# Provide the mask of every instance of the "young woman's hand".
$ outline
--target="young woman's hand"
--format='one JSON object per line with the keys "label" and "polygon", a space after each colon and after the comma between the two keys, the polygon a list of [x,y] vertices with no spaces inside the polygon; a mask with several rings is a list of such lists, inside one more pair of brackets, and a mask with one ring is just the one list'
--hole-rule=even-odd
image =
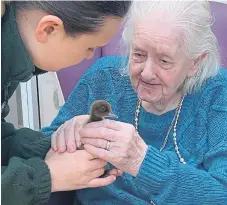
{"label": "young woman's hand", "polygon": [[62,153],[54,152],[51,148],[46,156],[45,161],[48,166],[50,170],[52,186],[51,191],[54,192],[61,191],[74,190],[86,188],[106,186],[112,183],[116,180],[116,176],[122,175],[122,172],[118,170],[114,169],[110,171],[108,176],[104,178],[98,178],[104,173],[104,169],[107,162],[103,160],[97,158],[90,154],[84,150],[79,150],[73,153],[66,152]]}

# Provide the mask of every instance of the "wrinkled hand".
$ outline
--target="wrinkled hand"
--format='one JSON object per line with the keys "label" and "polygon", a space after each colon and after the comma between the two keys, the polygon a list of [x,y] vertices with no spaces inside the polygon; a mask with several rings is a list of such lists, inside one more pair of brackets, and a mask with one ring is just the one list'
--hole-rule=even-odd
{"label": "wrinkled hand", "polygon": [[[81,141],[84,145],[85,150],[97,157],[104,160],[109,162],[117,168],[130,174],[135,177],[138,173],[141,165],[146,154],[148,146],[146,144],[136,131],[133,125],[121,122],[110,120],[102,120],[104,121],[90,123],[84,126],[84,128],[80,130],[81,137]],[[108,147],[107,141],[110,140],[110,145],[108,150],[105,149]]]}
{"label": "wrinkled hand", "polygon": [[55,131],[51,137],[51,146],[54,151],[62,153],[66,151],[71,152],[73,152],[77,150],[77,148],[81,146],[81,142],[79,132],[82,127],[87,123],[89,119],[89,115],[81,115],[75,117],[70,120],[67,121],[63,124]]}
{"label": "wrinkled hand", "polygon": [[116,180],[116,176],[119,176],[123,173],[120,171],[115,169],[110,171],[109,176],[103,178],[99,178],[104,172],[104,168],[107,163],[106,161],[99,159],[88,153],[84,150],[79,150],[73,153],[67,153],[69,152],[62,153],[54,152],[51,148],[46,156],[45,161],[48,166],[50,170],[52,187],[51,185],[51,192],[62,191],[74,190],[86,188],[106,186],[112,183]]}

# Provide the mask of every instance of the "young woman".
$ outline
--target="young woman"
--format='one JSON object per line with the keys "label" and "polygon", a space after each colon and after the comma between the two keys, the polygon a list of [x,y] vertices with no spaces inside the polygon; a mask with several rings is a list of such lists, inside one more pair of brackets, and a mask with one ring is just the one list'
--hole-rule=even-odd
{"label": "young woman", "polygon": [[103,186],[112,183],[116,178],[114,173],[106,178],[98,178],[102,173],[106,162],[102,160],[96,159],[85,151],[81,151],[73,154],[68,154],[60,155],[56,154],[50,155],[46,161],[43,160],[50,147],[50,140],[41,133],[25,128],[16,130],[12,124],[5,122],[5,118],[9,112],[8,100],[11,96],[20,82],[28,81],[32,76],[47,71],[57,71],[65,67],[76,64],[86,58],[91,58],[94,52],[95,48],[105,45],[119,29],[123,19],[127,12],[130,6],[130,1],[93,1],[89,2],[85,1],[25,1],[21,2],[2,3],[2,35],[2,62],[1,93],[2,99],[1,103],[2,123],[1,122],[2,133],[2,204],[7,205],[27,205],[40,204],[48,200],[51,192],[79,189],[87,187],[92,187]]}

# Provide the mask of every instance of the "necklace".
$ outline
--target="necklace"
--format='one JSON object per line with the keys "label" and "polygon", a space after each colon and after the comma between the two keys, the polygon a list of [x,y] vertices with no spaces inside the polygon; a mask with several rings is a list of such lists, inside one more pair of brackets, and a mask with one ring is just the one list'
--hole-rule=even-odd
{"label": "necklace", "polygon": [[[177,107],[172,121],[169,127],[165,138],[163,144],[160,149],[160,152],[162,152],[166,145],[167,144],[170,132],[172,129],[173,127],[173,139],[175,150],[181,163],[186,164],[186,163],[184,159],[181,155],[177,142],[177,125],[178,121],[182,106],[184,100],[184,96],[183,96],[180,101]],[[138,133],[139,116],[140,110],[142,103],[142,101],[139,97],[138,99],[135,114],[135,120],[134,118],[135,128]]]}

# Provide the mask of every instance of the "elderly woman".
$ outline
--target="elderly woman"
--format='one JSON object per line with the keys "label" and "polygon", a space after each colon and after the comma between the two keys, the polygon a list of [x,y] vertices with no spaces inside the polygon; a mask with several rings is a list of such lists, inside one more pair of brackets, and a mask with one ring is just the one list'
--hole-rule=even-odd
{"label": "elderly woman", "polygon": [[[200,1],[147,1],[145,2],[134,2],[128,17],[123,37],[129,48],[129,59],[127,65],[129,65],[129,75],[123,75],[125,70],[121,57],[106,57],[97,61],[93,66],[83,77],[74,89],[66,103],[50,126],[44,129],[45,134],[52,136],[52,147],[62,152],[66,150],[74,152],[81,136],[81,141],[88,152],[108,162],[125,173],[109,186],[92,189],[84,189],[76,192],[81,203],[86,205],[115,204],[122,205],[169,204],[192,205],[199,204],[226,205],[227,199],[227,72],[220,68],[217,41],[211,29],[211,17],[208,2]],[[118,121],[106,120],[90,123],[83,126],[88,118],[89,107],[92,102],[99,99],[110,101],[114,112],[118,117]]]}

